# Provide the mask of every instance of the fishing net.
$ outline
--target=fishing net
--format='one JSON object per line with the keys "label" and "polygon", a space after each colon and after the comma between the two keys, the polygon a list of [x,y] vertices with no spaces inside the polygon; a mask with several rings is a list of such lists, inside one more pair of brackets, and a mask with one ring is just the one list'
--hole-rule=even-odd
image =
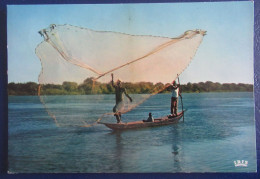
{"label": "fishing net", "polygon": [[[114,118],[114,113],[113,108],[116,103],[115,96],[115,88],[118,83],[119,78],[121,82],[120,87],[123,98],[117,101],[116,111],[124,114],[131,111],[136,108],[151,96],[161,92],[174,80],[182,73],[189,64],[194,56],[205,34],[205,31],[197,30],[191,31],[187,31],[182,35],[176,38],[170,38],[145,35],[131,35],[115,32],[96,31],[84,28],[68,25],[56,25],[52,24],[48,28],[38,31],[45,40],[36,47],[36,53],[41,62],[42,68],[39,78],[39,87],[38,94],[48,113],[55,121],[57,125],[69,125],[90,126],[97,123],[97,121]],[[114,94],[113,98],[109,97],[105,94]],[[112,78],[111,74],[113,74],[114,80],[114,84],[111,83]],[[128,93],[132,100],[128,99],[127,95]]]}

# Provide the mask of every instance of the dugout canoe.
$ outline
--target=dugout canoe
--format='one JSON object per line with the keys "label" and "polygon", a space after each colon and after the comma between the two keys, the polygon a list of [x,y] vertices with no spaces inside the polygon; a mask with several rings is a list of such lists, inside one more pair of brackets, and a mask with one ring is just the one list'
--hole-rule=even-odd
{"label": "dugout canoe", "polygon": [[149,127],[162,126],[166,125],[175,124],[179,122],[179,121],[182,117],[184,113],[184,111],[181,112],[176,115],[178,116],[172,117],[165,116],[163,117],[154,119],[154,122],[148,122],[138,121],[123,123],[118,123],[120,124],[114,123],[107,123],[99,122],[97,123],[102,124],[109,128],[113,130],[118,130],[135,129],[144,128]]}

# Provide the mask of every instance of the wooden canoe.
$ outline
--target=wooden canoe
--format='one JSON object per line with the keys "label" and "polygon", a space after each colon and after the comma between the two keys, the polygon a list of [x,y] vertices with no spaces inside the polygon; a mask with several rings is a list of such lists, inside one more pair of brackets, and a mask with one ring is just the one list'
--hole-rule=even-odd
{"label": "wooden canoe", "polygon": [[116,130],[117,130],[136,129],[141,128],[151,127],[167,125],[172,124],[178,123],[179,121],[182,117],[184,113],[184,111],[178,113],[178,115],[174,117],[170,117],[166,116],[159,118],[154,119],[154,122],[148,122],[138,121],[123,123],[107,123],[99,122],[99,124],[102,124],[106,126],[111,129]]}

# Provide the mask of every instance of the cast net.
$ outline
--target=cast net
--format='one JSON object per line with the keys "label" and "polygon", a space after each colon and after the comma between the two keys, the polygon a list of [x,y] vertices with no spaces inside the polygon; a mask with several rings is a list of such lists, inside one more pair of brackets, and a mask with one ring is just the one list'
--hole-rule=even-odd
{"label": "cast net", "polygon": [[[52,25],[48,28],[39,31],[45,40],[39,44],[36,49],[36,53],[41,62],[42,68],[39,78],[39,87],[38,94],[47,111],[59,126],[69,125],[74,126],[91,126],[102,120],[107,120],[114,119],[113,107],[117,102],[116,111],[125,114],[135,109],[150,97],[165,90],[170,83],[177,78],[178,74],[181,74],[189,64],[194,56],[205,34],[205,31],[199,30],[190,30],[176,38],[171,38],[142,35],[131,35],[115,32],[96,31],[84,28],[68,25]],[[125,90],[119,90],[123,97],[116,102],[115,97],[115,87],[119,78],[121,82],[120,88]],[[112,78],[111,73],[114,77],[114,86],[111,82]],[[127,97],[127,92],[132,99],[132,103]]]}

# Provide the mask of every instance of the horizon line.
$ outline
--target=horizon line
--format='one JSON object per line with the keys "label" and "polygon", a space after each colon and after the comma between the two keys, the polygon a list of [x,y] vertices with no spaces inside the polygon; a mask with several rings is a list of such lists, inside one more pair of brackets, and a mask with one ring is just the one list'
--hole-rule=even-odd
{"label": "horizon line", "polygon": [[[189,83],[193,84],[202,83],[210,82],[214,83],[227,84],[245,84],[254,85],[254,81],[253,83],[235,82],[217,82],[206,80],[208,81],[190,82],[180,84],[182,85],[187,85]],[[36,83],[40,85],[44,85],[45,84],[41,84],[38,82],[33,81],[21,82],[12,82],[14,81],[6,83],[8,84],[12,83],[19,84],[31,83],[30,82]],[[124,83],[150,83],[155,84],[160,83],[165,84],[163,85],[168,84],[172,82],[167,83],[157,82],[157,83],[142,81],[138,82],[121,82]],[[62,85],[62,82],[61,84],[55,83],[45,83],[47,84],[51,84]],[[84,83],[85,82],[80,83],[74,82],[75,83],[80,84]],[[74,81],[63,81],[66,82],[72,82]],[[109,83],[112,81],[108,82]]]}

